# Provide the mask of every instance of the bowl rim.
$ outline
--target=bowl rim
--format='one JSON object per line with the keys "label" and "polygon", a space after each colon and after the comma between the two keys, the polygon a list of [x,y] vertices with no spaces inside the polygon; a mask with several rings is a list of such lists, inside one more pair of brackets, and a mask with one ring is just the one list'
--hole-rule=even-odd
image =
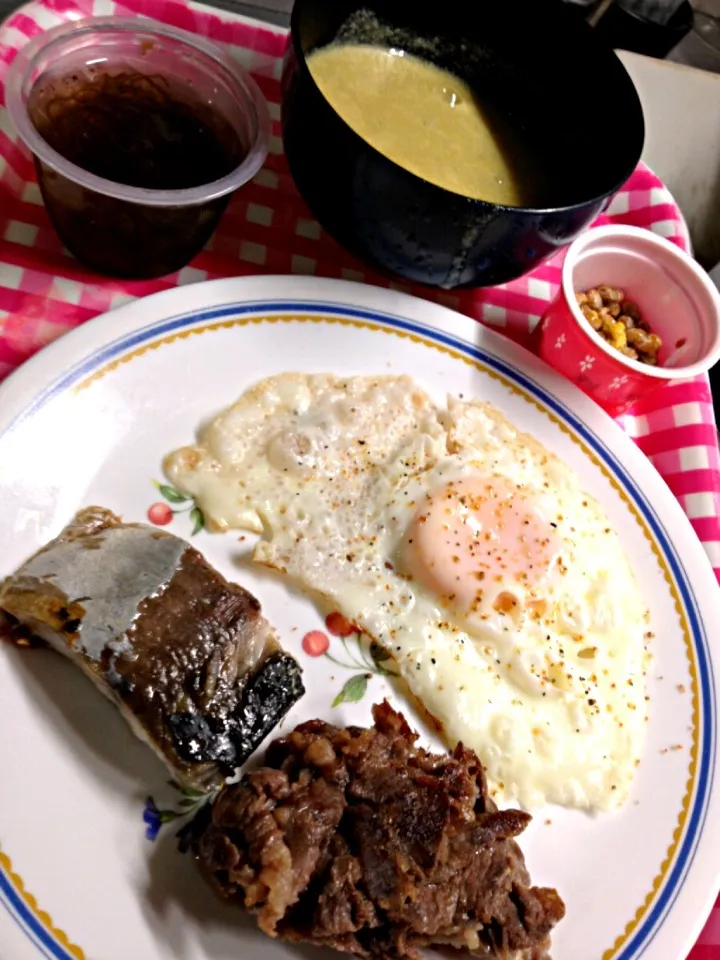
{"label": "bowl rim", "polygon": [[[561,295],[564,299],[574,320],[588,338],[608,356],[627,371],[653,379],[665,381],[689,378],[707,372],[720,358],[720,293],[707,274],[694,259],[676,244],[648,229],[624,224],[615,224],[589,229],[571,243],[566,252],[562,268]],[[703,358],[687,365],[670,367],[649,366],[625,356],[615,349],[591,326],[578,305],[572,280],[574,268],[580,255],[588,244],[604,237],[640,237],[645,241],[665,251],[689,268],[698,284],[703,287],[715,306],[715,329],[710,346]]]}
{"label": "bowl rim", "polygon": [[[303,0],[294,0],[291,15],[289,39],[299,67],[304,71],[318,95],[347,131],[375,156],[380,157],[398,171],[447,196],[470,205],[503,213],[542,216],[567,213],[601,204],[613,196],[631,176],[641,159],[647,132],[642,102],[632,77],[614,49],[607,48],[607,53],[624,76],[634,97],[639,120],[637,157],[627,164],[619,180],[611,188],[586,199],[560,206],[539,207],[506,205],[467,196],[438,185],[414,173],[388,157],[358,134],[327,99],[316,82],[307,64],[307,57],[317,50],[331,45],[333,41],[314,48],[306,54],[303,49],[300,36],[300,19],[302,15]],[[574,15],[562,8],[555,13],[569,18],[566,22],[577,23]],[[588,27],[591,37],[592,29]]]}
{"label": "bowl rim", "polygon": [[[268,105],[259,87],[247,71],[221,48],[205,38],[176,27],[141,17],[95,16],[65,22],[34,37],[21,47],[9,68],[5,80],[6,106],[17,135],[36,157],[67,179],[90,191],[120,200],[153,207],[172,207],[201,205],[227,195],[254,177],[265,161],[269,147],[271,122]],[[226,73],[246,102],[243,107],[253,114],[254,128],[254,141],[240,163],[224,177],[190,188],[161,190],[131,186],[97,176],[65,158],[42,137],[29,118],[24,93],[24,88],[40,54],[53,44],[73,36],[95,32],[118,35],[135,33],[145,38],[160,37],[178,41],[214,63]]]}

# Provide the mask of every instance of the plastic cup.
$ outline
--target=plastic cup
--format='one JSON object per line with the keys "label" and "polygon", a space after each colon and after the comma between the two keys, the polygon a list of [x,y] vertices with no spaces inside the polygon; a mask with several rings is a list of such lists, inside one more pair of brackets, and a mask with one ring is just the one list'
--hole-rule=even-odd
{"label": "plastic cup", "polygon": [[[587,231],[569,247],[563,266],[561,290],[544,315],[535,333],[535,347],[542,358],[599,403],[608,413],[615,416],[627,410],[642,397],[672,381],[686,379],[708,371],[720,358],[720,296],[716,287],[698,264],[674,244],[646,230],[629,226],[607,226]],[[663,342],[656,366],[647,365],[623,355],[594,330],[578,306],[575,294],[603,284],[623,289],[627,299],[636,302],[643,318]]]}
{"label": "plastic cup", "polygon": [[[201,250],[215,229],[233,193],[256,174],[267,156],[270,125],[268,108],[256,83],[229,55],[204,38],[150,20],[98,17],[63,24],[35,37],[19,51],[8,72],[5,87],[7,110],[21,139],[33,153],[41,192],[51,220],[64,245],[82,262],[101,273],[128,278],[147,278],[165,275],[181,268]],[[47,90],[60,99],[71,83],[95,83],[100,73],[114,77],[122,73],[147,75],[175,100],[188,105],[233,135],[227,174],[213,181],[175,189],[160,189],[129,185],[95,175],[65,158],[41,136],[30,114]]]}

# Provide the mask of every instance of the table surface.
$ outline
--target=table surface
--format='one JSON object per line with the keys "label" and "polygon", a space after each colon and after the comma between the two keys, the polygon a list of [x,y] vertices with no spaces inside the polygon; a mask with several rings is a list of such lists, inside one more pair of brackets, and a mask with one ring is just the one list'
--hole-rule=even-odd
{"label": "table surface", "polygon": [[[264,20],[267,22],[286,27],[289,23],[293,0],[212,0],[211,6],[239,14]],[[26,0],[0,0],[0,19],[4,18],[11,12],[22,4]]]}

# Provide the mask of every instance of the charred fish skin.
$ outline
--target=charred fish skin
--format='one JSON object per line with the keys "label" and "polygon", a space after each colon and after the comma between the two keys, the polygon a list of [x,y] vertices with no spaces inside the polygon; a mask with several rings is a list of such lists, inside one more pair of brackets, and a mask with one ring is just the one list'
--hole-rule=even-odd
{"label": "charred fish skin", "polygon": [[205,760],[214,761],[231,773],[247,759],[277,724],[277,718],[286,715],[288,702],[293,703],[304,693],[299,667],[296,661],[286,654],[272,654],[249,680],[233,715],[219,723],[211,716],[201,714],[173,713],[168,719],[178,753],[190,763]]}
{"label": "charred fish skin", "polygon": [[298,663],[281,648],[256,599],[242,587],[228,582],[188,542],[144,524],[125,524],[109,511],[93,506],[79,513],[58,537],[34,555],[0,586],[0,607],[22,633],[35,635],[75,661],[120,708],[135,732],[153,748],[181,784],[207,791],[221,784],[250,755],[305,692]]}

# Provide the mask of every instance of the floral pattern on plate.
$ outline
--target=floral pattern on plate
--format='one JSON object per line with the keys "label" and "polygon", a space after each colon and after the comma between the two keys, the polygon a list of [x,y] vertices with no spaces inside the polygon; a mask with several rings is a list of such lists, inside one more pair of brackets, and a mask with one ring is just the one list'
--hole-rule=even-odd
{"label": "floral pattern on plate", "polygon": [[[159,808],[152,795],[146,798],[143,814],[147,839],[153,842],[157,839],[160,831],[165,824],[196,814],[202,805],[213,800],[219,791],[217,790],[206,793],[182,786],[174,780],[170,780],[166,783],[181,796],[172,805],[165,808]],[[177,836],[184,834],[185,827],[183,827]]]}
{"label": "floral pattern on plate", "polygon": [[346,681],[332,702],[332,707],[336,707],[343,703],[357,703],[363,699],[373,676],[388,677],[397,677],[397,673],[385,666],[392,659],[390,654],[356,627],[345,619],[342,614],[335,612],[328,615],[325,624],[328,633],[341,642],[343,659],[338,659],[330,650],[330,640],[327,634],[319,630],[310,631],[303,637],[302,648],[306,655],[313,657],[323,656],[334,664],[344,669],[354,671],[353,675]]}
{"label": "floral pattern on plate", "polygon": [[147,511],[147,518],[150,523],[157,526],[165,526],[172,522],[176,515],[188,513],[192,527],[190,536],[194,536],[205,527],[205,519],[202,511],[193,498],[186,495],[173,486],[153,480],[153,484],[165,501],[157,501],[151,504]]}

